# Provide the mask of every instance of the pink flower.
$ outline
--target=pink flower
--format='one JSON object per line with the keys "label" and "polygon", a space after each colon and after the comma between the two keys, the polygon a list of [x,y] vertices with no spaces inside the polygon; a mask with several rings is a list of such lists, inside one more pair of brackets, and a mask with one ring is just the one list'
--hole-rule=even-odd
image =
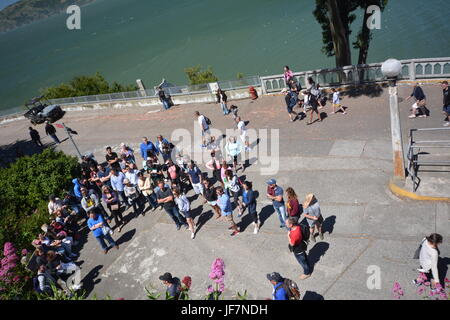
{"label": "pink flower", "polygon": [[450,283],[450,280],[446,277],[444,280],[445,283]]}
{"label": "pink flower", "polygon": [[192,282],[192,280],[190,276],[186,276],[182,279],[182,283],[185,285],[186,289],[190,289]]}
{"label": "pink flower", "polygon": [[28,254],[28,250],[27,249],[23,249],[21,252],[22,256],[26,256]]}
{"label": "pink flower", "polygon": [[208,293],[213,293],[214,291],[213,287],[210,285],[209,285],[207,289]]}
{"label": "pink flower", "polygon": [[219,292],[223,292],[225,288],[225,286],[222,282],[219,286],[218,290]]}
{"label": "pink flower", "polygon": [[13,282],[19,282],[20,280],[20,276],[16,276],[13,278]]}
{"label": "pink flower", "polygon": [[417,290],[417,294],[420,295],[422,295],[424,293],[425,289],[423,286],[420,286]]}

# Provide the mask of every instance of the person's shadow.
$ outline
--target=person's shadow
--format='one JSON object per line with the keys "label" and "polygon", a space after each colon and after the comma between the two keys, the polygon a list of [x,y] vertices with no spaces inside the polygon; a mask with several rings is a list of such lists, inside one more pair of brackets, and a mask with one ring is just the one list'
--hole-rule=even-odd
{"label": "person's shadow", "polygon": [[100,272],[99,272],[103,267],[103,265],[98,265],[92,269],[81,281],[83,290],[85,290],[86,296],[90,296],[89,295],[92,291],[93,290],[95,285],[101,282],[101,279],[95,279],[99,276]]}
{"label": "person's shadow", "polygon": [[308,261],[310,265],[312,271],[314,271],[314,266],[320,261],[321,257],[325,255],[326,252],[329,248],[329,243],[325,242],[319,242],[315,244],[313,248],[311,248],[308,252]]}
{"label": "person's shadow", "polygon": [[306,291],[304,295],[302,300],[325,300],[323,296],[315,292],[311,291]]}
{"label": "person's shadow", "polygon": [[121,236],[116,242],[117,245],[120,245],[129,241],[132,239],[136,232],[136,229],[131,229],[133,230],[128,231]]}
{"label": "person's shadow", "polygon": [[275,211],[272,205],[265,205],[267,206],[263,207],[259,215],[260,225],[260,229],[265,223],[265,222]]}
{"label": "person's shadow", "polygon": [[327,217],[324,221],[322,225],[322,231],[323,233],[327,232],[331,235],[334,229],[334,226],[336,222],[336,216],[334,215]]}
{"label": "person's shadow", "polygon": [[212,218],[214,214],[212,209],[202,213],[201,213],[197,221],[196,226],[195,235],[197,235],[197,234],[206,223],[207,222]]}

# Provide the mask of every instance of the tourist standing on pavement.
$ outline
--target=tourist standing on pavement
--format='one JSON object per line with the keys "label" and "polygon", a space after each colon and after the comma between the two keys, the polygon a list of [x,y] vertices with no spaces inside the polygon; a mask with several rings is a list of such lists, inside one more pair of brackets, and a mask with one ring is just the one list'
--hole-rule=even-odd
{"label": "tourist standing on pavement", "polygon": [[43,147],[43,145],[40,139],[40,137],[39,132],[31,127],[29,127],[29,133],[32,141],[39,147]]}
{"label": "tourist standing on pavement", "polygon": [[149,156],[149,152],[156,155],[158,154],[158,150],[155,146],[151,141],[149,141],[147,137],[143,137],[142,140],[143,141],[140,145],[140,153],[143,160],[146,161]]}
{"label": "tourist standing on pavement", "polygon": [[116,152],[113,152],[111,147],[109,145],[106,149],[107,154],[105,156],[106,161],[108,164],[110,169],[115,169],[121,171],[120,162],[120,160]]}
{"label": "tourist standing on pavement", "polygon": [[444,126],[446,127],[450,125],[450,92],[448,84],[448,81],[444,81],[442,82],[443,96],[443,111],[446,117],[445,116],[444,122]]}
{"label": "tourist standing on pavement", "polygon": [[293,79],[294,75],[292,71],[290,70],[289,66],[285,66],[284,69],[284,77],[285,83],[288,87],[290,83],[291,78],[292,79]]}
{"label": "tourist standing on pavement", "polygon": [[340,93],[336,88],[333,88],[332,91],[333,92],[332,105],[333,110],[332,114],[335,114],[336,112],[341,110],[344,115],[347,114],[343,106],[342,107]]}
{"label": "tourist standing on pavement", "polygon": [[102,189],[102,198],[110,212],[112,217],[114,218],[115,224],[115,228],[118,228],[118,232],[122,232],[121,231],[124,225],[124,221],[120,208],[119,200],[118,196],[116,192],[111,190],[108,186],[103,186]]}
{"label": "tourist standing on pavement", "polygon": [[145,176],[141,171],[138,175],[138,187],[142,194],[146,199],[150,207],[154,210],[156,209],[158,205],[157,203],[156,196],[152,189],[151,183],[151,179],[150,178]]}
{"label": "tourist standing on pavement", "polygon": [[225,193],[222,187],[218,187],[217,186],[216,191],[218,198],[217,203],[219,207],[221,210],[221,214],[224,219],[230,223],[230,227],[233,231],[232,235],[230,236],[235,236],[239,234],[239,229],[235,222],[234,223],[233,216],[232,207],[229,196]]}
{"label": "tourist standing on pavement", "polygon": [[439,254],[439,250],[438,246],[442,243],[443,237],[439,234],[434,233],[422,240],[420,252],[419,257],[420,265],[420,269],[417,269],[425,275],[426,279],[420,277],[416,280],[412,280],[417,286],[425,282],[430,282],[431,288],[435,293],[439,293],[436,287],[436,285],[440,283],[439,276],[438,264]]}
{"label": "tourist standing on pavement", "polygon": [[162,103],[165,110],[168,110],[170,108],[169,99],[166,95],[164,90],[160,87],[158,87],[158,94],[159,98]]}
{"label": "tourist standing on pavement", "polygon": [[60,144],[61,143],[57,136],[56,135],[56,130],[54,126],[48,121],[46,121],[45,131],[48,136],[49,136],[53,139],[56,144]]}
{"label": "tourist standing on pavement", "polygon": [[288,295],[283,285],[284,282],[284,278],[278,273],[276,272],[272,272],[274,273],[267,274],[266,276],[268,280],[269,280],[273,287],[272,298],[272,300],[289,300]]}
{"label": "tourist standing on pavement", "polygon": [[174,196],[171,189],[164,183],[161,179],[158,183],[158,189],[156,193],[157,199],[158,204],[162,204],[164,209],[174,222],[175,222],[177,230],[181,229],[181,225],[184,225],[187,229],[188,225],[185,219],[181,216],[176,205],[174,200]]}
{"label": "tourist standing on pavement", "polygon": [[301,215],[303,212],[303,207],[299,204],[298,197],[293,188],[290,187],[286,189],[286,193],[287,199],[286,206],[288,217],[293,217],[299,219]]}
{"label": "tourist standing on pavement", "polygon": [[257,209],[257,205],[255,192],[253,190],[252,182],[246,181],[243,184],[243,203],[242,208],[243,206],[243,213],[247,208],[249,213],[252,218],[254,227],[254,234],[257,234],[259,230],[260,226],[260,222],[258,218]]}
{"label": "tourist standing on pavement", "polygon": [[112,189],[118,193],[119,197],[120,200],[123,205],[124,203],[126,207],[126,211],[129,207],[129,205],[126,197],[124,191],[124,184],[125,176],[121,171],[114,168],[115,169],[111,169],[111,178],[110,176],[111,185]]}
{"label": "tourist standing on pavement", "polygon": [[286,218],[286,210],[284,201],[283,196],[283,189],[277,185],[277,181],[275,179],[271,179],[266,182],[268,186],[267,189],[267,197],[271,200],[272,200],[274,210],[276,211],[280,222],[280,228],[286,228],[285,222]]}
{"label": "tourist standing on pavement", "polygon": [[297,113],[293,111],[294,107],[297,105],[298,95],[297,97],[290,92],[285,89],[282,91],[285,95],[285,101],[287,109],[288,114],[290,118],[290,121],[293,122],[298,118],[298,114]]}
{"label": "tourist standing on pavement", "polygon": [[[100,244],[105,254],[107,254],[108,250],[113,246],[117,249],[119,249],[119,247],[113,239],[110,234],[108,229],[102,216],[97,214],[92,210],[89,215],[89,218],[87,222],[88,227],[92,231],[94,236]],[[105,240],[107,240],[110,245],[110,247],[106,245]]]}
{"label": "tourist standing on pavement", "polygon": [[219,160],[216,159],[216,154],[213,150],[213,152],[211,152],[211,159],[205,164],[206,168],[212,171],[212,175],[214,179],[222,185],[222,187],[224,187],[223,182],[221,178],[221,165],[219,161]]}
{"label": "tourist standing on pavement", "polygon": [[203,197],[205,198],[205,202],[207,202],[212,208],[216,214],[216,219],[219,219],[221,216],[221,211],[217,203],[218,197],[216,192],[216,188],[212,185],[208,179],[204,179],[203,182],[203,187],[204,185],[203,192]]}
{"label": "tourist standing on pavement", "polygon": [[175,201],[178,207],[179,212],[184,216],[191,232],[191,239],[195,239],[195,228],[193,219],[191,215],[190,204],[190,203],[185,194],[182,193],[178,188],[174,188],[172,191],[174,196]]}
{"label": "tourist standing on pavement", "polygon": [[322,123],[322,118],[320,113],[318,110],[319,105],[317,99],[317,97],[312,94],[310,90],[307,90],[305,96],[304,102],[305,106],[309,106],[310,116],[309,122],[307,122],[307,125],[311,125],[313,122],[313,117],[314,113],[316,113],[318,117],[318,121]]}
{"label": "tourist standing on pavement", "polygon": [[236,117],[235,122],[237,123],[237,127],[239,131],[239,135],[242,142],[244,144],[246,140],[247,133],[247,129],[245,123],[240,117]]}
{"label": "tourist standing on pavement", "polygon": [[222,109],[224,115],[228,115],[230,112],[230,111],[227,107],[227,96],[224,91],[219,88],[218,89],[216,95],[217,103],[219,103]]}
{"label": "tourist standing on pavement", "polygon": [[307,219],[308,224],[310,228],[310,238],[312,242],[316,242],[315,237],[316,237],[315,230],[316,229],[321,240],[324,239],[322,230],[323,218],[321,214],[320,205],[313,193],[307,195],[304,203],[303,204],[303,210],[304,214]]}
{"label": "tourist standing on pavement", "polygon": [[239,179],[235,173],[231,170],[227,170],[225,173],[227,181],[227,187],[230,197],[232,197],[235,205],[235,208],[238,208],[238,217],[242,217],[242,203],[239,198],[241,194],[241,189],[239,181]]}
{"label": "tourist standing on pavement", "polygon": [[203,177],[202,172],[194,162],[192,159],[190,163],[189,162],[187,173],[189,177],[190,182],[193,188],[196,195],[201,195],[203,192],[203,183],[202,185]]}
{"label": "tourist standing on pavement", "polygon": [[195,113],[195,115],[196,117],[201,129],[202,135],[202,143],[201,147],[204,148],[205,148],[208,146],[211,134],[210,131],[209,125],[206,117],[198,112],[197,110]]}
{"label": "tourist standing on pavement", "polygon": [[238,141],[237,141],[236,137],[232,136],[233,137],[230,137],[225,147],[226,152],[228,156],[233,162],[234,167],[233,168],[236,173],[240,167],[241,168],[240,164],[238,162],[238,156],[239,158],[241,151],[242,153],[242,144]]}
{"label": "tourist standing on pavement", "polygon": [[[133,207],[133,213],[136,217],[137,215],[138,206],[139,196],[140,196],[138,191],[136,185],[132,184],[130,180],[125,178],[123,181],[124,187],[124,193],[128,201],[128,205]],[[142,211],[142,215],[145,216],[145,214],[143,210]]]}
{"label": "tourist standing on pavement", "polygon": [[292,252],[299,263],[303,268],[304,272],[300,277],[301,280],[308,279],[311,275],[311,270],[307,256],[306,252],[307,248],[307,243],[303,239],[301,228],[297,222],[296,218],[290,217],[285,222],[288,229],[288,233],[289,245],[290,251]]}

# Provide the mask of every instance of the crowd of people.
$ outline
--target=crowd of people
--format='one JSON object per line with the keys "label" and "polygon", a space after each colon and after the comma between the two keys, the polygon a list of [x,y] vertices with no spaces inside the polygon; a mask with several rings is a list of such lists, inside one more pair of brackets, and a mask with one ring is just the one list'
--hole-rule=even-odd
{"label": "crowd of people", "polygon": [[[216,218],[225,221],[233,237],[241,232],[240,227],[234,216],[235,210],[240,220],[247,213],[251,218],[254,234],[259,234],[261,223],[257,207],[257,193],[252,182],[247,179],[243,182],[237,173],[246,169],[248,162],[242,163],[243,154],[250,149],[245,121],[240,117],[236,105],[228,109],[226,93],[219,89],[217,93],[217,101],[224,115],[232,114],[234,126],[238,129],[238,135],[229,137],[223,151],[210,131],[211,120],[196,110],[194,115],[202,132],[202,147],[204,152],[209,152],[211,159],[204,165],[209,171],[202,171],[198,165],[180,152],[169,140],[159,134],[154,143],[144,136],[139,147],[139,155],[142,161],[139,166],[133,149],[122,142],[117,153],[110,147],[106,148],[104,163],[100,163],[90,154],[81,158],[81,177],[72,179],[73,191],[65,193],[62,199],[50,195],[48,207],[53,222],[44,226],[43,231],[34,242],[37,265],[36,290],[50,293],[51,283],[65,286],[63,276],[74,272],[77,267],[73,261],[78,257],[72,250],[80,238],[81,229],[86,225],[106,255],[111,248],[119,249],[119,244],[113,239],[114,231],[120,233],[130,217],[144,216],[148,210],[164,210],[174,223],[177,231],[183,227],[189,231],[191,239],[195,239],[197,231],[191,204],[192,199],[199,199],[208,204]],[[280,228],[287,230],[289,249],[303,269],[300,280],[310,278],[312,271],[307,254],[308,244],[324,239],[322,227],[324,221],[318,200],[314,194],[308,193],[302,201],[291,186],[284,190],[273,177],[266,181],[266,198],[271,201],[280,223]],[[308,79],[309,86],[304,92],[294,78],[291,70],[286,65],[284,74],[287,87],[284,91],[291,121],[295,121],[300,116],[292,110],[298,105],[304,108],[303,117],[308,110],[311,115],[308,124],[312,123],[314,113],[322,120],[318,110],[326,105],[326,97],[312,79]],[[274,285],[274,298],[286,296],[287,289],[278,290],[282,278],[277,272],[266,276]],[[346,113],[340,102],[339,92],[333,88],[333,113],[340,111]],[[416,87],[412,95],[417,99],[426,98]],[[170,284],[171,276],[165,275],[162,280]],[[160,94],[164,107],[168,107],[168,102]],[[133,207],[132,213],[124,217],[124,212]],[[306,96],[303,100],[298,99],[301,92]],[[76,284],[71,289],[79,289],[80,285]],[[187,197],[191,189],[194,195]]]}

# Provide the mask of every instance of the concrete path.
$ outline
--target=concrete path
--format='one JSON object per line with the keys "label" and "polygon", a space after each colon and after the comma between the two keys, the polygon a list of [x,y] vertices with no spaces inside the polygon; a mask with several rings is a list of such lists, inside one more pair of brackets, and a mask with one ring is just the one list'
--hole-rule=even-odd
{"label": "concrete path", "polygon": [[[305,120],[289,123],[282,96],[267,96],[254,101],[246,100],[236,101],[243,119],[250,121],[248,129],[269,129],[268,150],[279,148],[279,171],[273,175],[284,189],[291,185],[302,199],[309,192],[315,193],[320,202],[325,220],[325,239],[309,246],[309,256],[314,268],[313,277],[303,282],[297,278],[303,271],[287,248],[287,234],[278,227],[278,219],[265,195],[265,181],[270,177],[261,174],[264,163],[255,163],[243,173],[259,192],[258,207],[264,224],[259,234],[254,236],[250,218],[244,215],[240,224],[244,231],[236,237],[230,237],[226,223],[214,220],[211,210],[198,199],[193,202],[196,223],[202,225],[195,240],[191,240],[187,230],[176,231],[175,227],[164,211],[156,210],[131,220],[120,234],[113,235],[120,242],[120,250],[112,250],[105,256],[90,234],[81,252],[82,270],[85,276],[84,283],[92,295],[131,299],[146,299],[144,287],[154,286],[160,292],[164,290],[157,276],[167,271],[179,277],[190,275],[193,280],[192,297],[198,299],[205,295],[207,287],[211,282],[208,278],[211,263],[216,257],[224,258],[226,266],[226,298],[232,298],[236,291],[248,290],[250,299],[263,299],[271,295],[271,287],[264,274],[275,271],[298,282],[306,299],[392,299],[391,289],[394,281],[400,282],[405,290],[407,299],[418,299],[410,282],[416,275],[417,261],[411,258],[423,236],[437,231],[444,236],[444,243],[441,247],[445,273],[450,262],[450,211],[449,204],[424,202],[404,201],[393,196],[387,187],[392,171],[389,110],[386,89],[375,96],[344,97],[343,103],[348,107],[348,115],[331,114],[329,105],[321,111],[329,113],[324,122],[306,126]],[[207,115],[213,122],[213,127],[224,131],[233,126],[232,118],[221,115],[219,106],[214,104],[179,106],[165,112],[147,108],[116,109],[108,111],[68,112],[64,119],[65,123],[80,134],[75,138],[82,153],[93,151],[98,161],[103,161],[105,145],[116,147],[122,142],[131,144],[136,152],[142,136],[147,136],[153,141],[158,134],[170,138],[175,129],[183,128],[192,133],[196,125],[193,112],[197,110]],[[404,135],[410,127],[442,127],[441,104],[441,92],[438,86],[425,87],[432,118],[408,120],[410,102],[401,104],[401,115]],[[27,121],[16,121],[0,126],[1,143],[11,143],[18,139],[27,139]],[[380,271],[380,287],[372,290],[368,289],[367,282],[374,269]],[[74,150],[68,140],[56,148],[75,155]],[[411,87],[400,87],[400,96],[405,97],[411,92]],[[279,141],[269,134],[271,128],[279,130]],[[262,139],[256,148],[260,153],[266,140]],[[447,182],[449,172],[438,176]]]}

